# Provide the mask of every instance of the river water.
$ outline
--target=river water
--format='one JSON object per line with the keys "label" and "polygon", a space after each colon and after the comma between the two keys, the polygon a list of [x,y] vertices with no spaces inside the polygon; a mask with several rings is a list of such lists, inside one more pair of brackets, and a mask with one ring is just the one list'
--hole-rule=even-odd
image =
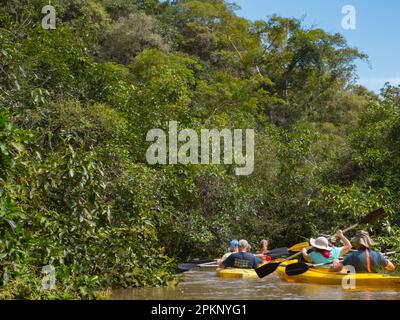
{"label": "river water", "polygon": [[182,274],[182,280],[177,287],[146,288],[115,290],[110,299],[127,300],[237,300],[303,300],[307,299],[328,300],[400,300],[400,290],[382,291],[377,290],[365,291],[351,291],[343,290],[341,286],[328,286],[307,284],[287,283],[280,280],[277,275],[273,274],[263,279],[257,279],[253,280],[247,279],[222,279],[217,277],[215,272],[205,272],[193,271]]}

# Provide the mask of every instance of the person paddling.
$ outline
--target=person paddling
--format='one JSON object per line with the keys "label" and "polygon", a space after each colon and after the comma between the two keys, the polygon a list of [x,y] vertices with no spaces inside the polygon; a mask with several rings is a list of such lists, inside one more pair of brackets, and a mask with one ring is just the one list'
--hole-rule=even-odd
{"label": "person paddling", "polygon": [[350,254],[344,258],[343,262],[339,262],[339,260],[335,260],[333,263],[332,270],[338,272],[342,270],[345,266],[350,265],[355,268],[356,273],[378,273],[380,268],[385,269],[389,271],[394,271],[395,267],[392,262],[388,260],[379,252],[375,251],[371,249],[375,244],[366,231],[361,231],[356,234],[352,241],[355,245],[357,251]]}
{"label": "person paddling", "polygon": [[266,240],[261,240],[259,244],[259,250],[255,253],[258,254],[264,254],[264,255],[268,253],[268,248],[269,242]]}
{"label": "person paddling", "polygon": [[256,255],[259,259],[259,263],[268,263],[272,260],[271,257],[267,256],[267,253],[270,251],[268,250],[269,242],[266,240],[261,240],[259,244],[259,249],[256,253]]}
{"label": "person paddling", "polygon": [[240,252],[231,254],[226,260],[222,262],[222,266],[227,268],[232,267],[230,268],[251,269],[255,269],[258,267],[259,263],[259,259],[257,258],[252,254],[248,252],[249,248],[249,243],[245,240],[240,240],[238,246],[239,251]]}
{"label": "person paddling", "polygon": [[[343,242],[343,247],[333,247],[329,245],[329,240],[324,237],[319,237],[316,239],[310,239],[310,245],[317,250],[309,254],[308,254],[306,249],[302,249],[302,255],[306,261],[315,264],[322,264],[332,262],[332,263],[345,255],[351,250],[352,246],[349,240],[346,238],[341,230],[337,230],[336,236]],[[331,268],[328,264],[325,268]]]}

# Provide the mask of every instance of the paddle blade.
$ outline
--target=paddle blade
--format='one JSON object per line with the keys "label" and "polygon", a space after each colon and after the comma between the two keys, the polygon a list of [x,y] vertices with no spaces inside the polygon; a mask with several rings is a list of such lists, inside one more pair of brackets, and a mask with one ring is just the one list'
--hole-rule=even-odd
{"label": "paddle blade", "polygon": [[381,253],[385,256],[388,256],[398,254],[400,253],[400,250],[395,250],[397,251],[387,252]]}
{"label": "paddle blade", "polygon": [[361,219],[360,224],[372,224],[386,217],[386,213],[384,209],[382,208],[380,208],[368,214],[368,215]]}
{"label": "paddle blade", "polygon": [[267,254],[265,255],[271,257],[271,259],[281,258],[289,256],[290,254],[287,248],[278,248],[270,250],[269,250]]}
{"label": "paddle blade", "polygon": [[187,263],[179,263],[177,266],[176,272],[179,273],[181,273],[193,270],[194,269],[200,265],[205,264],[214,263],[217,261],[215,260],[197,259],[195,259]]}
{"label": "paddle blade", "polygon": [[255,270],[259,278],[263,278],[268,275],[272,273],[277,269],[280,264],[281,263],[268,263],[256,269]]}
{"label": "paddle blade", "polygon": [[202,264],[211,263],[217,261],[217,259],[209,260],[211,259],[201,259],[198,258],[194,259],[188,263],[195,264],[199,264],[197,265]]}
{"label": "paddle blade", "polygon": [[189,263],[179,263],[177,266],[176,272],[178,273],[182,273],[193,270],[194,269],[197,267],[197,264]]}
{"label": "paddle blade", "polygon": [[302,274],[308,271],[310,268],[307,264],[303,263],[293,263],[295,264],[291,264],[286,267],[285,271],[288,276],[294,276]]}
{"label": "paddle blade", "polygon": [[304,243],[299,243],[289,248],[288,250],[292,252],[298,252],[302,250],[304,248],[306,249],[310,247],[310,244],[307,242],[302,242]]}

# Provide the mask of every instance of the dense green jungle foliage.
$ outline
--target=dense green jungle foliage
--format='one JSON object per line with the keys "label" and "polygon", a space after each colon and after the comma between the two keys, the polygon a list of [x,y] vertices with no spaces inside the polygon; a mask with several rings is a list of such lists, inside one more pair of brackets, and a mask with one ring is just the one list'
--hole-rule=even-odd
{"label": "dense green jungle foliage", "polygon": [[[45,299],[102,298],[102,292],[115,288],[165,285],[172,281],[176,262],[198,257],[215,257],[223,254],[230,238],[246,238],[254,245],[262,238],[270,239],[271,247],[290,245],[322,232],[328,233],[356,222],[357,218],[378,207],[384,207],[389,213],[388,219],[368,228],[383,249],[400,248],[400,88],[386,85],[379,96],[356,84],[355,62],[368,56],[347,44],[343,36],[304,26],[297,20],[273,15],[266,21],[249,21],[235,14],[237,7],[222,0],[188,0],[160,2],[156,0],[52,0],[57,16],[57,29],[43,30],[41,10],[48,0],[0,0],[0,299]],[[146,160],[146,133],[153,128],[167,129],[167,121],[177,120],[182,128],[255,129],[255,170],[251,176],[235,176],[234,165],[182,165],[150,166]],[[56,272],[56,290],[41,291],[42,267],[53,265]]]}

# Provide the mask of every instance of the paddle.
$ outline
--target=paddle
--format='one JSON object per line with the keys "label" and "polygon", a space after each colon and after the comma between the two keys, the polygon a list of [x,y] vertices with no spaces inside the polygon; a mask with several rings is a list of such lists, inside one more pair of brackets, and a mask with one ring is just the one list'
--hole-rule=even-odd
{"label": "paddle", "polygon": [[196,270],[202,271],[206,271],[210,270],[214,271],[215,270],[219,267],[217,263],[216,262],[213,262],[209,263],[197,265]]}
{"label": "paddle", "polygon": [[211,263],[215,263],[217,261],[215,260],[202,260],[196,259],[188,263],[178,263],[176,271],[179,273],[181,273],[189,271],[194,269],[200,265]]}
{"label": "paddle", "polygon": [[303,243],[299,243],[289,248],[288,251],[293,252],[299,252],[304,248],[308,248],[310,246],[309,242],[301,242]]}
{"label": "paddle", "polygon": [[302,250],[303,248],[307,248],[309,247],[309,243],[308,242],[304,242],[295,245],[289,248],[285,247],[272,249],[270,250],[265,254],[257,254],[254,256],[261,257],[268,256],[272,258],[273,259],[285,257],[290,255],[290,252],[298,252]]}
{"label": "paddle", "polygon": [[[284,262],[292,259],[296,257],[302,253],[300,252],[297,253],[289,257],[284,259],[283,261],[275,263],[273,262],[266,264],[256,269],[255,270],[259,278],[262,278],[272,273],[277,269],[280,264]],[[313,248],[311,247],[307,248],[309,249]]]}
{"label": "paddle", "polygon": [[398,251],[393,251],[385,253],[382,254],[385,256],[394,255],[395,254],[399,254],[400,252],[400,250],[396,250]]}
{"label": "paddle", "polygon": [[332,264],[332,262],[329,262],[325,263],[311,265],[307,265],[306,263],[297,263],[291,264],[287,266],[286,267],[285,271],[288,276],[294,276],[302,274],[308,271],[309,269],[327,265]]}
{"label": "paddle", "polygon": [[289,248],[283,248],[273,249],[267,252],[265,255],[271,257],[272,260],[279,258],[283,258],[289,256],[290,254],[290,252],[300,252],[303,248],[307,248],[309,247],[309,243],[308,242],[304,242],[295,245]]}
{"label": "paddle", "polygon": [[[305,263],[299,263],[291,264],[286,267],[285,271],[288,276],[294,276],[302,274],[308,271],[309,269],[327,265],[332,264],[332,262],[328,262],[326,263],[310,265],[309,265]],[[383,256],[388,256],[400,253],[400,250],[399,250],[391,252],[385,253],[384,252]]]}
{"label": "paddle", "polygon": [[268,256],[269,256],[273,259],[274,259],[287,256],[290,255],[288,248],[284,247],[282,248],[277,248],[269,250],[266,254],[255,254],[256,257],[262,258]]}
{"label": "paddle", "polygon": [[[358,223],[348,228],[343,230],[343,233],[345,233],[358,227],[359,225],[364,224],[373,224],[378,221],[382,219],[386,216],[386,213],[384,209],[382,208],[381,208],[371,212],[360,220]],[[332,236],[331,238],[335,237],[336,236]]]}
{"label": "paddle", "polygon": [[[374,211],[370,213],[366,216],[361,219],[360,222],[344,230],[343,231],[343,232],[347,232],[357,227],[361,224],[370,224],[375,222],[381,219],[386,216],[384,209],[380,208],[380,209]],[[272,263],[266,264],[260,267],[255,270],[259,278],[262,278],[274,272],[279,266],[281,264],[286,261],[290,260],[300,255],[302,253],[300,252],[297,253],[289,257],[278,263]],[[312,249],[311,245],[307,250]],[[332,235],[331,238],[334,238],[335,235]]]}

